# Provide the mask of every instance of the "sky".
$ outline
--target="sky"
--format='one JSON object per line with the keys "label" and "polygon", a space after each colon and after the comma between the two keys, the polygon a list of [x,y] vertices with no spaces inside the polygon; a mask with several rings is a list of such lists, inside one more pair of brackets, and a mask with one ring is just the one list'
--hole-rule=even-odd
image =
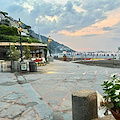
{"label": "sky", "polygon": [[35,32],[40,34],[46,36],[46,37],[51,36],[52,39],[73,49],[77,51],[96,51],[100,50],[105,51],[118,51],[118,47],[120,47],[120,0],[0,0],[0,10],[8,13],[8,16],[10,16],[17,20],[20,18],[22,22],[23,22],[28,25],[30,25]]}

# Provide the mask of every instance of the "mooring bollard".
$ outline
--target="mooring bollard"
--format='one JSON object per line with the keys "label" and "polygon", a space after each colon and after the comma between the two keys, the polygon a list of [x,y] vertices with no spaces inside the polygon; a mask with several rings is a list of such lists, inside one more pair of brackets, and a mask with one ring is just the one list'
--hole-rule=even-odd
{"label": "mooring bollard", "polygon": [[97,93],[95,91],[91,90],[77,90],[79,91],[75,91],[72,95],[72,116],[73,120],[90,120],[96,118],[98,118],[97,102]]}

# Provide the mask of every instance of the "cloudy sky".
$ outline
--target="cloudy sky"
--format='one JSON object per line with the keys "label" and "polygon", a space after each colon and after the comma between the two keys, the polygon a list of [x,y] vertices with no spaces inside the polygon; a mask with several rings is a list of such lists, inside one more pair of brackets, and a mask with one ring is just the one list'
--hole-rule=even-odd
{"label": "cloudy sky", "polygon": [[21,21],[28,25],[30,25],[35,32],[45,36],[47,37],[50,35],[52,39],[69,47],[75,50],[80,51],[89,51],[106,50],[117,51],[120,46],[120,0],[0,0],[0,11],[4,11],[9,13],[7,14],[15,19],[21,18]]}

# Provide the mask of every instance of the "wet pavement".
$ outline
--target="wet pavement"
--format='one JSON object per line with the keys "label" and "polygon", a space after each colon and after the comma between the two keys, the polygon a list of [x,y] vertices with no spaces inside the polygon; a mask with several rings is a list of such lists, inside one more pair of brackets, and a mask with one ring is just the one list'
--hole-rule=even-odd
{"label": "wet pavement", "polygon": [[71,95],[74,91],[82,89],[91,89],[97,91],[101,94],[103,93],[101,85],[103,82],[103,80],[109,79],[110,75],[113,73],[120,73],[120,69],[118,68],[111,68],[96,66],[88,66],[86,65],[69,62],[60,61],[54,60],[54,62],[51,62],[45,66],[39,66],[37,72],[17,73],[4,72],[0,72],[0,120],[72,120],[72,106]]}

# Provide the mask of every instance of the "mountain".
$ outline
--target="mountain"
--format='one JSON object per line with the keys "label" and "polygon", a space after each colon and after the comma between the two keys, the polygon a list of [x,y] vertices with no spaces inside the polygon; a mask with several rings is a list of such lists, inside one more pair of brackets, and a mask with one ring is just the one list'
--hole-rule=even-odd
{"label": "mountain", "polygon": [[[63,51],[71,52],[75,52],[76,51],[64,45],[59,43],[52,39],[51,45],[51,49],[52,53],[63,53]],[[38,39],[41,38],[42,42],[44,42],[48,44],[48,48],[49,46],[48,39],[49,38],[41,35],[40,36],[39,38],[39,36],[39,35],[34,32],[33,30],[29,30],[30,35],[34,37],[35,39],[40,40]]]}

